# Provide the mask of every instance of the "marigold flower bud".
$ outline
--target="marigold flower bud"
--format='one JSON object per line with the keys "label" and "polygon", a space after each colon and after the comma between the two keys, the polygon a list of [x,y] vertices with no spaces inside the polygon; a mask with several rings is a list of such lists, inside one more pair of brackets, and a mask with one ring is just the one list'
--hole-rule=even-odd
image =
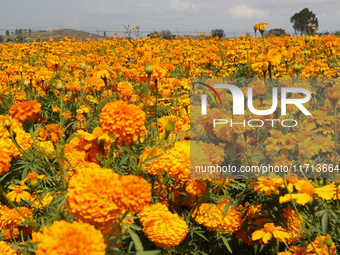
{"label": "marigold flower bud", "polygon": [[33,188],[37,188],[39,184],[38,179],[31,179],[30,182],[31,187]]}
{"label": "marigold flower bud", "polygon": [[307,37],[306,35],[305,40],[306,43],[310,41],[310,39],[308,35]]}
{"label": "marigold flower bud", "polygon": [[168,122],[165,127],[165,139],[167,139],[170,133],[174,130],[176,122],[176,118],[169,118]]}
{"label": "marigold flower bud", "polygon": [[151,65],[146,65],[144,71],[149,75],[151,75],[154,70],[154,67]]}
{"label": "marigold flower bud", "polygon": [[9,129],[11,127],[11,123],[10,120],[6,119],[5,121],[4,119],[3,126],[4,128]]}
{"label": "marigold flower bud", "polygon": [[330,247],[332,244],[333,243],[332,238],[328,233],[325,238],[325,242],[328,247]]}
{"label": "marigold flower bud", "polygon": [[62,83],[59,83],[55,86],[57,90],[62,90],[64,87]]}
{"label": "marigold flower bud", "polygon": [[268,70],[268,63],[266,62],[264,63],[263,63],[262,67],[262,71],[265,72],[269,71]]}
{"label": "marigold flower bud", "polygon": [[80,65],[80,69],[84,71],[86,70],[86,64],[85,63],[81,63]]}
{"label": "marigold flower bud", "polygon": [[293,70],[296,72],[298,72],[302,70],[302,69],[301,65],[296,64],[293,66]]}

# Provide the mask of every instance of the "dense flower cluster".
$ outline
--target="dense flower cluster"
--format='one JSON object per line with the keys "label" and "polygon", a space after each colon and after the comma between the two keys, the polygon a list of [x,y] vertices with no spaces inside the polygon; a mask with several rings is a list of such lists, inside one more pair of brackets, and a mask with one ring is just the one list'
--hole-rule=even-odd
{"label": "dense flower cluster", "polygon": [[[7,245],[16,244],[37,254],[100,254],[120,252],[126,254],[161,250],[160,253],[179,254],[209,254],[242,252],[252,254],[257,245],[264,252],[280,254],[336,254],[339,243],[338,204],[340,197],[339,160],[340,128],[339,63],[340,41],[338,36],[265,36],[266,23],[260,22],[253,27],[263,37],[215,38],[201,34],[196,39],[183,37],[166,40],[159,38],[139,39],[138,28],[131,28],[138,39],[118,37],[95,40],[76,41],[65,37],[22,44],[10,43],[0,45],[0,173],[1,177],[0,240],[0,254],[21,254],[23,250],[13,250]],[[215,88],[216,84],[235,84],[247,99],[243,115],[235,114],[237,102],[230,90]],[[306,88],[311,94],[310,101],[302,104],[311,115],[303,114],[299,108],[288,102],[293,99],[303,100],[303,93],[283,93],[283,88]],[[289,166],[287,172],[277,171],[270,174],[266,171],[247,172],[235,177],[229,170],[245,168],[255,170],[268,165],[276,170],[282,166]],[[260,111],[278,108],[263,115],[254,114],[250,105]],[[203,94],[207,95],[207,114],[202,113]],[[277,106],[272,103],[276,87],[278,96]],[[297,126],[286,127],[291,122]]]}

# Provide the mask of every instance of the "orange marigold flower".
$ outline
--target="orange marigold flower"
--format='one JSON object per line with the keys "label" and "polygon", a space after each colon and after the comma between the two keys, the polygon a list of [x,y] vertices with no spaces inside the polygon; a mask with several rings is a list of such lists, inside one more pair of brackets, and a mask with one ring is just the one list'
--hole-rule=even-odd
{"label": "orange marigold flower", "polygon": [[75,221],[71,223],[64,221],[55,221],[49,228],[45,229],[42,235],[40,235],[40,239],[38,244],[38,248],[36,251],[36,255],[57,255],[61,254],[74,255],[84,254],[99,255],[105,255],[106,246],[104,242],[103,234],[98,230],[89,224],[85,223],[79,223]]}
{"label": "orange marigold flower", "polygon": [[117,88],[117,90],[122,96],[129,97],[134,94],[133,86],[132,86],[130,82],[125,81],[121,81],[123,82],[118,83]]}
{"label": "orange marigold flower", "polygon": [[262,241],[266,244],[274,235],[274,239],[275,238],[281,242],[285,242],[289,240],[290,238],[290,236],[288,232],[281,227],[279,226],[275,226],[274,223],[266,223],[264,226],[264,228],[256,231],[252,234],[252,240],[257,240],[262,239]]}
{"label": "orange marigold flower", "polygon": [[30,200],[31,197],[30,193],[26,192],[25,190],[29,188],[25,185],[11,185],[7,188],[13,190],[7,194],[7,197],[12,201],[20,202],[22,200]]}
{"label": "orange marigold flower", "polygon": [[10,161],[11,163],[11,157],[0,148],[0,177],[3,173],[7,173],[9,170],[11,166]]}
{"label": "orange marigold flower", "polygon": [[10,230],[9,229],[5,229],[1,230],[2,236],[3,234],[3,239],[8,240],[12,239],[13,238],[17,238],[19,236],[19,232],[18,228],[14,228]]}
{"label": "orange marigold flower", "polygon": [[119,100],[120,101],[112,102],[108,103],[104,106],[100,115],[100,124],[104,132],[106,132],[120,139],[121,142],[125,142],[129,143],[137,140],[138,136],[142,136],[146,133],[145,122],[145,112],[141,110],[137,105],[128,104],[123,101]]}
{"label": "orange marigold flower", "polygon": [[11,106],[9,112],[12,116],[14,118],[21,122],[24,122],[35,117],[37,114],[41,113],[41,104],[39,103],[35,100],[30,100],[32,101],[20,102],[16,103]]}
{"label": "orange marigold flower", "polygon": [[[0,210],[0,229],[11,229],[17,227],[22,223],[25,222],[25,219],[17,210],[8,208],[7,206],[2,206]],[[25,207],[17,207],[17,208],[26,218],[30,218],[34,217],[32,212],[29,208]]]}
{"label": "orange marigold flower", "polygon": [[15,94],[15,100],[19,101],[20,102],[25,101],[27,96],[26,92],[19,92]]}
{"label": "orange marigold flower", "polygon": [[145,234],[156,246],[161,247],[165,249],[169,249],[180,244],[185,238],[188,232],[188,227],[185,221],[176,214],[171,213],[165,205],[158,203],[145,207],[138,215],[143,226],[143,230]]}
{"label": "orange marigold flower", "polygon": [[39,129],[38,132],[41,138],[45,141],[46,141],[48,137],[52,142],[56,143],[58,142],[60,137],[63,136],[65,136],[63,128],[58,125],[60,124],[51,124],[45,126],[45,129]]}
{"label": "orange marigold flower", "polygon": [[163,169],[167,171],[171,177],[175,179],[177,181],[181,180],[184,181],[189,180],[190,176],[190,144],[188,141],[184,140],[185,141],[180,141],[176,143],[172,149],[166,151],[164,155],[159,158],[163,162],[159,165],[164,165]]}
{"label": "orange marigold flower", "polygon": [[128,175],[124,176],[120,176],[119,180],[123,188],[119,190],[119,189],[115,188],[114,196],[114,200],[118,206],[120,208],[124,210],[128,211],[132,213],[138,212],[143,209],[143,207],[147,205],[151,202],[152,196],[151,189],[151,185],[144,179],[134,175]]}
{"label": "orange marigold flower", "polygon": [[199,196],[199,197],[205,192],[207,187],[204,179],[189,179],[185,188],[186,191],[189,195],[194,196]]}
{"label": "orange marigold flower", "polygon": [[[70,179],[66,196],[69,210],[76,220],[89,223],[98,227],[104,227],[112,223],[115,219],[116,215],[120,214],[122,210],[118,207],[113,198],[114,194],[123,190],[121,183],[118,179],[118,174],[113,173],[111,169],[102,168],[93,162],[92,164],[87,164],[77,168],[77,174]],[[139,192],[137,188],[135,192]]]}
{"label": "orange marigold flower", "polygon": [[16,255],[18,254],[16,250],[10,247],[6,242],[2,241],[0,241],[0,254],[9,255]]}
{"label": "orange marigold flower", "polygon": [[[160,174],[164,169],[164,164],[162,164],[162,160],[159,156],[160,156],[164,154],[164,150],[162,148],[156,147],[154,148],[145,148],[142,153],[140,157],[140,161],[143,163],[144,163],[146,170],[145,172],[149,174]],[[151,158],[152,160],[154,157],[155,159],[150,162]],[[157,156],[159,157],[157,158],[156,158]]]}
{"label": "orange marigold flower", "polygon": [[288,227],[287,232],[289,232],[291,237],[291,240],[288,242],[292,241],[294,243],[296,243],[305,232],[306,231],[301,231],[301,233],[299,235],[300,227],[302,222],[298,219],[298,215],[296,211],[293,208],[289,207],[283,209],[283,213],[282,216],[286,219],[285,222],[287,224],[284,224]]}
{"label": "orange marigold flower", "polygon": [[335,86],[331,88],[328,88],[327,91],[327,98],[331,100],[332,102],[336,103],[340,98],[340,86],[338,85],[339,86]]}
{"label": "orange marigold flower", "polygon": [[[197,209],[193,213],[193,218],[197,214],[195,221],[199,224],[204,225],[209,230],[216,230],[224,234],[231,234],[241,228],[243,222],[242,219],[242,214],[235,208],[231,205],[229,199],[225,199],[219,203],[215,205],[207,204],[209,203],[203,203],[199,208],[197,213]],[[228,209],[224,216],[224,211],[227,205]]]}
{"label": "orange marigold flower", "polygon": [[[332,255],[337,254],[337,250],[334,242],[332,242],[329,248],[326,244],[326,236],[321,236],[321,241],[319,235],[312,243],[307,246],[307,250],[308,254],[319,254]],[[323,247],[321,249],[321,242],[322,240]],[[315,247],[315,251],[314,249]],[[322,251],[323,249],[323,253]],[[314,253],[315,252],[317,253]]]}

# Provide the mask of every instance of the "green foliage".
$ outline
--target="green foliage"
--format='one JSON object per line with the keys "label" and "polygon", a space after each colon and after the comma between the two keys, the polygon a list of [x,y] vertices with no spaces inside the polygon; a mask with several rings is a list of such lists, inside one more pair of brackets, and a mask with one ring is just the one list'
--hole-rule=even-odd
{"label": "green foliage", "polygon": [[219,37],[220,39],[224,37],[225,35],[224,30],[222,29],[215,29],[211,31],[211,32],[213,38],[215,37]]}
{"label": "green foliage", "polygon": [[274,29],[270,29],[267,33],[267,35],[280,36],[285,36],[287,35],[285,30],[281,28],[272,28]]}
{"label": "green foliage", "polygon": [[168,39],[166,40],[172,39],[176,36],[172,34],[170,30],[162,30],[160,33],[160,34],[163,39]]}

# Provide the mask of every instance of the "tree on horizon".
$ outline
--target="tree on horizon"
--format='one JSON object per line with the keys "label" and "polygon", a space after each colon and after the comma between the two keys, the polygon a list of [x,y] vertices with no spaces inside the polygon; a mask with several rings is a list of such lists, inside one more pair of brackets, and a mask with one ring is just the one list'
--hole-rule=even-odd
{"label": "tree on horizon", "polygon": [[319,24],[315,14],[307,8],[302,9],[299,13],[295,13],[290,19],[290,22],[293,23],[293,26],[295,33],[300,32],[301,35],[306,34],[312,34],[313,30],[317,31]]}

